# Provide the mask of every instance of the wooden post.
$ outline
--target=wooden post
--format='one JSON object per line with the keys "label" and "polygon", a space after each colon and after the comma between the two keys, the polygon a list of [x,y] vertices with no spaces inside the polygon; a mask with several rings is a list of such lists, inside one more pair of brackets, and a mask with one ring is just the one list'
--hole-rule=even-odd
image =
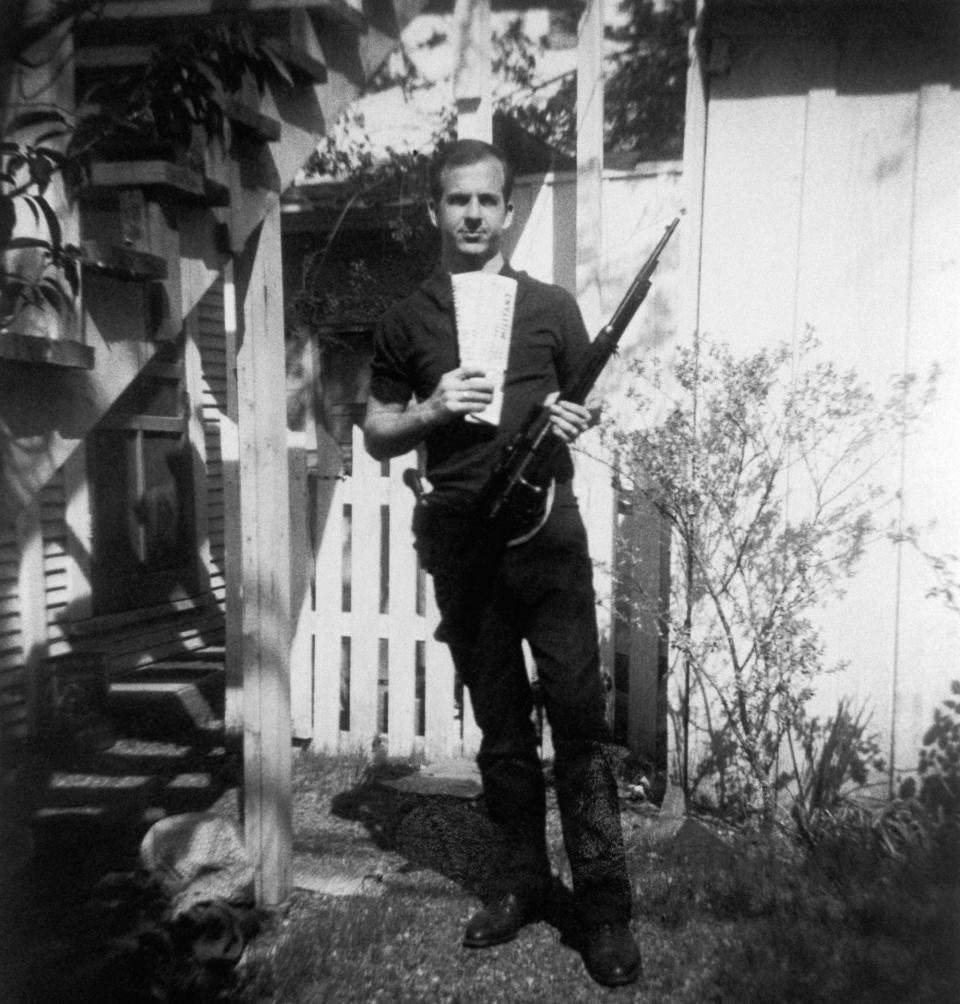
{"label": "wooden post", "polygon": [[490,142],[492,138],[492,114],[491,71],[492,55],[490,13],[490,0],[456,0],[454,13],[455,37],[454,96],[457,118],[457,134],[459,139],[477,139]]}
{"label": "wooden post", "polygon": [[221,452],[223,475],[224,507],[224,567],[226,624],[225,637],[225,728],[228,735],[242,731],[243,713],[243,638],[242,543],[239,450],[237,368],[229,362],[238,358],[238,307],[243,307],[237,291],[234,262],[227,261],[223,269],[225,350],[227,361],[226,413],[221,418]]}
{"label": "wooden post", "polygon": [[243,325],[238,337],[237,374],[240,490],[240,523],[242,539],[244,786],[244,815],[247,852],[254,864],[256,901],[263,906],[276,906],[290,893],[292,840],[290,682],[290,530],[286,413],[286,393],[279,206],[269,208],[261,226],[254,231],[237,263],[238,300],[243,303]]}
{"label": "wooden post", "polygon": [[696,331],[699,325],[701,227],[703,218],[703,204],[706,157],[707,105],[707,81],[700,57],[698,38],[703,16],[704,0],[698,0],[696,25],[689,31],[684,131],[683,181],[685,218],[678,236],[681,250],[681,281],[678,308],[678,336],[686,338]]}
{"label": "wooden post", "polygon": [[411,544],[410,528],[414,498],[402,480],[402,471],[417,464],[416,453],[392,460],[390,464],[389,497],[389,699],[388,724],[390,755],[407,756],[415,749],[415,654],[417,621],[416,606],[416,555]]}
{"label": "wooden post", "polygon": [[314,520],[317,551],[314,571],[313,650],[313,748],[336,753],[340,742],[341,661],[342,657],[343,513],[344,482],[341,477],[342,457],[338,445],[318,422],[315,427],[317,460],[317,487]]}
{"label": "wooden post", "polygon": [[[683,182],[686,215],[679,238],[681,242],[680,279],[677,332],[681,341],[698,333],[700,322],[700,290],[704,186],[706,166],[708,79],[700,57],[699,36],[703,24],[705,0],[698,0],[696,21],[688,36],[688,65],[685,104]],[[668,771],[683,784],[686,792],[689,763],[689,725],[684,723],[679,750],[676,746],[677,737],[668,725],[665,729],[665,747],[663,755]],[[659,598],[665,606],[669,604],[670,550],[668,542],[661,565],[661,572],[667,592]],[[681,680],[678,689],[689,714],[689,687]],[[667,674],[663,672],[663,687],[669,686]],[[667,700],[665,694],[659,703],[665,707]]]}
{"label": "wooden post", "polygon": [[[604,149],[603,0],[590,0],[580,22],[578,35],[576,244],[576,296],[589,333],[594,336],[602,325],[602,271],[604,258],[602,185]],[[601,446],[595,433],[591,433],[579,444],[586,455],[578,461],[579,481],[578,491],[583,497],[591,554],[595,563],[594,577],[598,606],[601,664],[611,675],[613,670],[613,634],[611,617],[613,593],[613,540],[616,522],[614,493],[608,470],[603,463],[587,458],[599,455]],[[608,717],[613,715],[612,691],[608,703]]]}
{"label": "wooden post", "polygon": [[577,90],[577,219],[576,236],[577,298],[589,332],[593,335],[602,324],[601,307],[601,272],[603,257],[602,194],[604,101],[603,54],[603,0],[590,0],[581,18],[578,35]]}
{"label": "wooden post", "polygon": [[312,661],[311,652],[312,630],[312,608],[310,587],[313,579],[312,554],[310,534],[309,487],[306,432],[299,430],[288,432],[288,451],[290,475],[291,593],[291,707],[293,734],[297,739],[311,739],[313,734],[312,719]]}

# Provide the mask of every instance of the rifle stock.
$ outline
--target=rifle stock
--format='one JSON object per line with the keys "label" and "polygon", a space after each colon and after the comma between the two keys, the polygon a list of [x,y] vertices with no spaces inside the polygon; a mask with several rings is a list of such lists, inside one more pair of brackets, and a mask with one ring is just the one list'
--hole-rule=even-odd
{"label": "rifle stock", "polygon": [[[479,495],[478,508],[482,517],[503,527],[511,543],[518,543],[535,534],[545,520],[552,502],[552,479],[561,440],[551,434],[549,410],[541,404],[530,410],[518,432],[506,447]],[[660,256],[681,219],[677,216],[669,225],[628,289],[611,318],[592,342],[584,364],[568,385],[561,389],[560,399],[583,405],[606,364],[615,352],[622,335],[649,291]]]}

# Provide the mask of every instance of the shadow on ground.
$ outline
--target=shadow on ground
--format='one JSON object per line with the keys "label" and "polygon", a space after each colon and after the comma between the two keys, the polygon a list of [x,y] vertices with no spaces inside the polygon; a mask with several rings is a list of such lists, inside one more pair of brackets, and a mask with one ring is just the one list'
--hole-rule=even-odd
{"label": "shadow on ground", "polygon": [[[485,902],[489,900],[496,885],[498,867],[506,852],[502,836],[487,814],[482,797],[464,798],[437,794],[421,795],[397,791],[389,786],[390,777],[384,778],[372,770],[355,786],[333,797],[332,812],[341,818],[362,823],[377,847],[403,855],[410,870],[429,869],[456,883],[467,893]],[[564,944],[576,945],[579,926],[571,890],[556,876],[542,919],[557,929]]]}

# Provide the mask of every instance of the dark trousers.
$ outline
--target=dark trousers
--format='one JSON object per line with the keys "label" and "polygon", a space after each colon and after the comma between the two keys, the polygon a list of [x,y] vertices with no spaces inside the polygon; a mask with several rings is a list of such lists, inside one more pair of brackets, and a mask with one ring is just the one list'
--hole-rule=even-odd
{"label": "dark trousers", "polygon": [[[502,831],[508,850],[494,895],[539,885],[551,874],[545,841],[545,787],[532,717],[533,698],[521,646],[526,638],[535,659],[544,708],[551,728],[555,754],[554,774],[565,848],[570,862],[578,908],[586,926],[630,918],[631,894],[625,859],[616,782],[604,747],[611,740],[604,713],[604,692],[600,673],[594,589],[585,531],[576,505],[556,505],[544,527],[529,542],[502,551],[491,574],[466,606],[459,605],[457,623],[443,626],[457,669],[469,691],[482,739],[478,760],[489,814]],[[475,551],[476,537],[459,542],[437,541],[435,532],[428,552],[439,608],[445,618],[462,589],[464,576],[479,575],[490,554]]]}

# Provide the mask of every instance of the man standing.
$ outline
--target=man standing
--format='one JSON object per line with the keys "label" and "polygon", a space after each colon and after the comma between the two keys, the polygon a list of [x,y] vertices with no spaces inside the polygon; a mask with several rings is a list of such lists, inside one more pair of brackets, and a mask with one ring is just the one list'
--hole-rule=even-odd
{"label": "man standing", "polygon": [[[532,719],[532,696],[520,643],[526,639],[536,660],[544,707],[552,730],[556,792],[582,933],[581,951],[588,971],[599,983],[614,986],[638,979],[641,956],[629,929],[631,894],[622,838],[616,783],[604,750],[610,735],[605,721],[591,561],[572,486],[572,462],[564,445],[550,515],[536,535],[512,547],[490,547],[471,508],[505,442],[515,433],[531,406],[549,401],[552,430],[567,445],[590,426],[592,414],[583,406],[555,399],[588,354],[589,338],[574,299],[565,291],[514,271],[504,259],[501,238],[512,222],[512,171],[502,153],[490,144],[465,139],[449,146],[435,167],[428,212],[441,237],[440,267],[409,297],[386,313],[377,330],[365,431],[366,450],[377,460],[401,455],[424,443],[430,492],[419,506],[414,528],[423,565],[432,574],[442,622],[437,635],[448,643],[457,669],[469,691],[482,738],[478,759],[488,813],[503,833],[507,852],[490,899],[468,922],[463,945],[478,949],[512,940],[524,924],[542,916],[552,882],[545,837],[545,786]],[[452,277],[469,272],[504,276],[516,283],[513,319],[499,425],[474,420],[492,402],[495,386],[481,367],[461,365]]]}

